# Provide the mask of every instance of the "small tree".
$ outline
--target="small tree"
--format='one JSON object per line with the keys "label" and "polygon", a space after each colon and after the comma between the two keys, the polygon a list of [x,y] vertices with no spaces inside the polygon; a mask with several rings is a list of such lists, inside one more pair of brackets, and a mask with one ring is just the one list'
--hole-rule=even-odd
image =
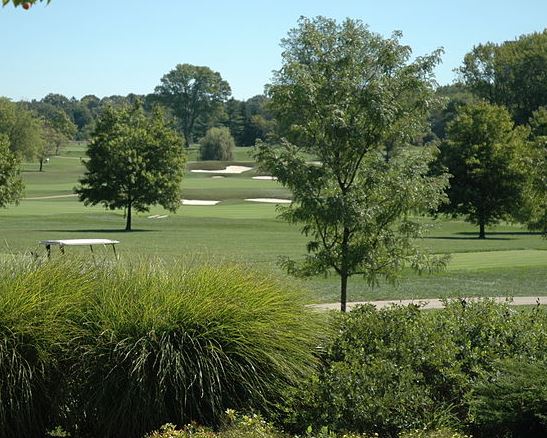
{"label": "small tree", "polygon": [[[432,151],[426,148],[416,153],[401,153],[386,162],[381,152],[387,141],[393,138],[393,126],[399,126],[398,141],[409,141],[416,131],[415,126],[424,122],[433,92],[432,88],[431,71],[438,61],[438,53],[409,63],[410,49],[399,44],[399,33],[388,39],[372,33],[359,21],[349,19],[340,24],[320,16],[314,19],[301,18],[299,25],[283,42],[283,65],[268,90],[272,100],[270,106],[287,138],[278,149],[260,143],[257,156],[262,167],[293,192],[293,204],[282,211],[282,217],[290,222],[303,224],[302,232],[312,238],[306,247],[310,254],[300,263],[290,260],[283,262],[290,272],[303,275],[311,275],[334,270],[340,277],[341,311],[346,309],[348,278],[353,275],[362,275],[372,284],[381,276],[392,280],[406,263],[417,269],[432,268],[442,263],[439,259],[428,258],[415,247],[413,239],[421,235],[422,229],[418,221],[412,221],[411,213],[438,204],[442,199],[446,178],[428,176],[427,164],[432,158]],[[308,165],[306,153],[317,157],[322,165]]]}
{"label": "small tree", "polygon": [[131,231],[132,210],[143,212],[149,210],[149,206],[158,204],[173,212],[180,206],[181,184],[185,162],[185,157],[180,136],[167,124],[162,113],[156,109],[150,118],[146,117],[140,105],[136,103],[133,107],[107,108],[99,119],[88,149],[89,160],[86,161],[86,173],[75,190],[85,205],[95,205],[100,203],[111,209],[126,208],[127,216],[125,231]]}
{"label": "small tree", "polygon": [[450,187],[448,191],[449,203],[441,206],[440,211],[449,213],[466,215],[468,221],[479,226],[479,239],[486,238],[485,227],[506,218],[516,215],[523,204],[526,176],[523,167],[519,165],[519,155],[523,151],[528,131],[521,127],[514,128],[510,113],[504,108],[483,102],[479,102],[460,107],[455,118],[447,127],[447,139],[441,145],[440,161],[452,175]]}
{"label": "small tree", "polygon": [[5,207],[11,203],[17,203],[21,197],[23,189],[23,182],[20,173],[19,161],[14,153],[10,151],[8,138],[5,134],[0,134],[0,207]]}
{"label": "small tree", "polygon": [[210,128],[205,135],[200,141],[200,160],[208,160],[231,161],[233,160],[233,152],[235,148],[235,143],[229,129],[225,127],[220,127],[216,128]]}

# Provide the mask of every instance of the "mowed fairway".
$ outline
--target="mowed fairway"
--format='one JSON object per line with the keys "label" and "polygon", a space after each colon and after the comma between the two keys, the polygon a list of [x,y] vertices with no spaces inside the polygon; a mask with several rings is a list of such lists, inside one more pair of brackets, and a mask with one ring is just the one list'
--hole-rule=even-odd
{"label": "mowed fairway", "polygon": [[[257,174],[255,170],[213,178],[214,174],[194,173],[189,169],[222,169],[228,164],[255,166],[249,159],[249,148],[238,148],[235,163],[191,162],[183,184],[183,199],[221,201],[215,206],[183,206],[176,215],[159,208],[134,216],[134,232],[123,232],[124,224],[123,211],[109,211],[99,206],[86,208],[71,193],[84,169],[79,159],[86,155],[82,146],[74,145],[59,157],[53,157],[45,167],[45,172],[37,172],[38,164],[25,164],[26,199],[18,205],[0,211],[0,256],[45,251],[37,243],[44,239],[105,237],[120,240],[119,250],[123,258],[139,257],[186,258],[213,257],[243,262],[285,278],[276,263],[279,256],[299,257],[304,255],[306,239],[300,235],[298,227],[291,226],[277,219],[276,205],[245,202],[245,198],[290,198],[290,193],[274,181],[251,179]],[[349,300],[355,300],[465,296],[534,296],[547,295],[547,241],[517,225],[504,224],[487,230],[487,240],[479,241],[476,228],[459,220],[423,218],[432,226],[430,234],[421,244],[434,253],[450,253],[453,257],[445,273],[419,276],[410,272],[406,273],[397,285],[381,284],[371,287],[358,277],[350,279]],[[310,301],[317,302],[338,300],[338,278],[318,278],[294,281],[310,291]],[[90,254],[86,248],[71,248],[66,252]]]}

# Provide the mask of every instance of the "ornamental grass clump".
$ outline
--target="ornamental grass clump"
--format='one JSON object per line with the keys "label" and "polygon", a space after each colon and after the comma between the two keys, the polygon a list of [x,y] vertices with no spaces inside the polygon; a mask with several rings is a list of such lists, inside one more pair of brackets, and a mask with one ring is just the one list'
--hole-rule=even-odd
{"label": "ornamental grass clump", "polygon": [[158,264],[141,263],[102,269],[96,272],[96,291],[82,323],[85,334],[79,338],[79,363],[73,379],[76,384],[71,398],[79,403],[71,409],[77,413],[68,429],[74,433],[105,437],[138,437],[166,423],[184,424],[194,421],[210,426],[216,426],[226,408],[253,409],[267,413],[281,397],[285,388],[296,384],[310,371],[314,363],[313,352],[318,332],[314,314],[305,310],[300,295],[275,281],[241,267],[230,265],[205,265],[188,268],[180,266],[165,267]]}
{"label": "ornamental grass clump", "polygon": [[35,262],[3,261],[0,267],[0,437],[43,437],[45,429],[54,422],[55,417],[61,409],[61,396],[64,389],[64,375],[70,362],[68,346],[78,330],[76,323],[79,319],[83,299],[90,292],[91,280],[89,274],[82,271],[77,263],[59,261],[40,265]]}

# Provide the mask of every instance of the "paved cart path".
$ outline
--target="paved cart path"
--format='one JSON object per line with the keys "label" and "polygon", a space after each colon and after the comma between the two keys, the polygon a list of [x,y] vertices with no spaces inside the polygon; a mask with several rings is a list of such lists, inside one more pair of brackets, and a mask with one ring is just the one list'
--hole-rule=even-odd
{"label": "paved cart path", "polygon": [[[353,306],[368,304],[374,305],[378,308],[386,307],[395,304],[405,306],[411,304],[422,304],[422,308],[427,309],[436,309],[444,307],[441,299],[435,298],[431,298],[429,299],[395,300],[373,301],[349,302],[347,304],[347,310],[351,310]],[[535,296],[533,297],[515,297],[511,298],[501,297],[491,297],[497,302],[507,302],[511,305],[534,305],[538,304],[547,305],[547,296]],[[340,303],[323,303],[310,305],[308,307],[319,310],[340,310]],[[468,298],[466,296],[465,300],[476,300],[476,297]]]}

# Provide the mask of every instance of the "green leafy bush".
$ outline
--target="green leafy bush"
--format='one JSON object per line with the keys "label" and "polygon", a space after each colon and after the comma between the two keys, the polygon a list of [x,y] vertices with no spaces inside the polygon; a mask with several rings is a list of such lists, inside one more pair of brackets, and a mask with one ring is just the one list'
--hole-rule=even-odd
{"label": "green leafy bush", "polygon": [[371,306],[363,306],[347,314],[336,315],[333,319],[334,336],[327,341],[320,356],[321,364],[319,372],[302,388],[296,391],[290,390],[281,418],[288,429],[302,432],[305,425],[328,426],[330,430],[338,432],[378,433],[382,436],[396,436],[403,431],[451,428],[458,424],[469,424],[467,395],[476,380],[491,371],[496,360],[505,357],[536,359],[547,356],[547,313],[540,310],[518,311],[505,304],[499,305],[487,300],[476,302],[452,301],[442,310],[427,312],[414,305],[378,310]]}
{"label": "green leafy bush", "polygon": [[205,136],[200,141],[200,160],[207,160],[232,161],[235,148],[235,143],[229,129],[225,127],[214,127],[216,128],[211,128],[207,131]]}
{"label": "green leafy bush", "polygon": [[537,361],[533,362],[516,358],[499,361],[492,372],[482,378],[474,385],[470,402],[473,425],[477,435],[488,437],[490,436],[531,437],[547,436],[547,361]]}

